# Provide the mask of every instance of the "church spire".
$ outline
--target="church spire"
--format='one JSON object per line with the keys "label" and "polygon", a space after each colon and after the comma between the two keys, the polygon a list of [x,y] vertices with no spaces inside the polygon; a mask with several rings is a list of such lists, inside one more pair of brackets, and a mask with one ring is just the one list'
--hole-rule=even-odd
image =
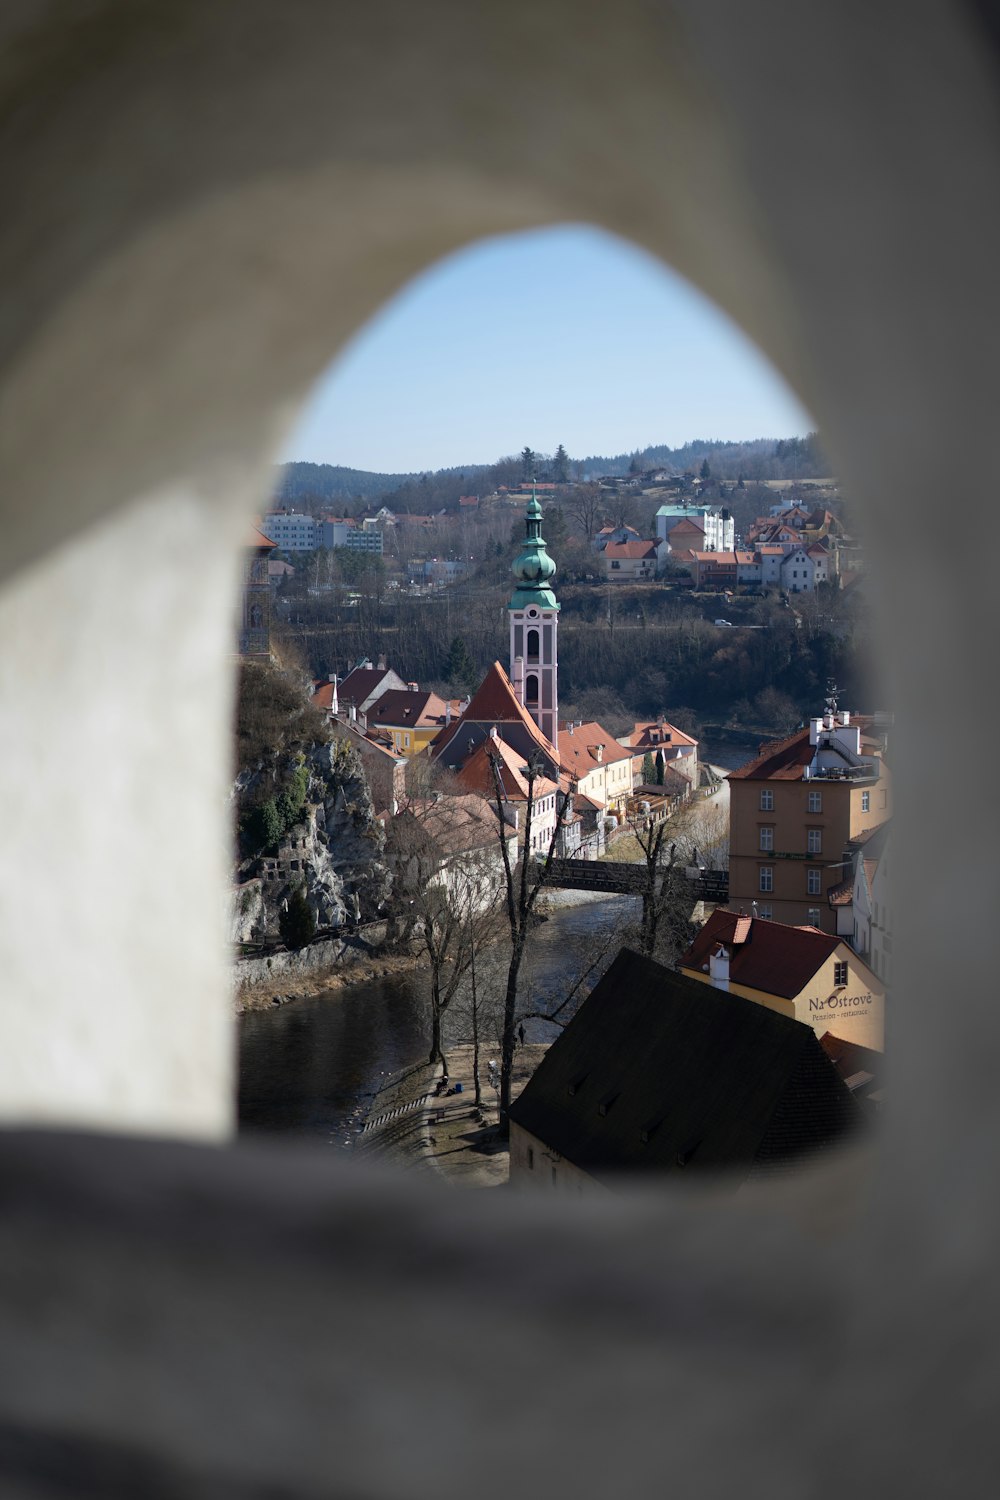
{"label": "church spire", "polygon": [[516,586],[509,605],[511,680],[518,700],[558,752],[558,686],[557,631],[559,604],[550,585],[557,569],[541,534],[542,512],[534,486],[525,514],[526,536],[521,552],[512,565]]}

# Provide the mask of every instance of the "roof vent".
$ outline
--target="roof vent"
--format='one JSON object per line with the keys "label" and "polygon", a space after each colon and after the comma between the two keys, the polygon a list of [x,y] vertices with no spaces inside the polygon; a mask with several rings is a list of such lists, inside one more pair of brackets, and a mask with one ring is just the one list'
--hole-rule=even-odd
{"label": "roof vent", "polygon": [[619,1091],[615,1091],[605,1096],[599,1103],[598,1108],[598,1113],[602,1116],[606,1116],[611,1110],[619,1096]]}
{"label": "roof vent", "polygon": [[586,1072],[578,1075],[570,1081],[566,1092],[572,1097],[579,1091],[588,1076]]}

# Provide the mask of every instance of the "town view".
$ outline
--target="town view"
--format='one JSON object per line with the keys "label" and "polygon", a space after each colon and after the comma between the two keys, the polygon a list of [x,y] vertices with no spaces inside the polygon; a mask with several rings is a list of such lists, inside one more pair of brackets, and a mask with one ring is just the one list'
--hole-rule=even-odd
{"label": "town view", "polygon": [[880,1111],[892,944],[889,856],[892,720],[869,683],[868,578],[856,520],[816,430],[780,438],[697,440],[596,456],[528,446],[490,463],[390,473],[291,458],[279,468],[272,500],[245,535],[234,793],[235,840],[231,924],[240,1027],[240,1128],[306,1137],[461,1185],[557,1193],[612,1192],[622,1176],[727,1173],[734,1186],[802,1167],[872,1128]]}

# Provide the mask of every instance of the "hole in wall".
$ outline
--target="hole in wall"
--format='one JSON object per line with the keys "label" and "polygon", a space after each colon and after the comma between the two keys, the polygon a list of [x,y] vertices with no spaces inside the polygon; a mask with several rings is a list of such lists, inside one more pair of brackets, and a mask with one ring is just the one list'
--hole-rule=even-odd
{"label": "hole in wall", "polygon": [[[245,979],[240,1092],[241,1128],[323,1139],[356,1152],[437,1153],[456,1177],[489,1184],[506,1175],[505,1146],[494,1129],[503,1075],[560,1100],[565,1135],[534,1136],[529,1090],[510,1153],[520,1180],[576,1193],[585,1176],[573,1150],[601,1168],[762,1172],[878,1115],[891,930],[885,893],[890,719],[869,701],[862,549],[815,425],[755,347],[699,292],[636,248],[588,226],[564,226],[475,244],[429,269],[380,312],[320,381],[285,454],[272,505],[246,540],[232,933]],[[511,868],[566,859],[590,868],[552,867],[529,914],[505,1068],[503,999],[511,969],[503,842]],[[772,1028],[773,1069],[739,1067],[720,1096],[716,1061],[734,1027]],[[707,1101],[711,1073],[717,1114],[740,1113],[742,1163],[724,1159]],[[600,1020],[600,997],[616,987],[638,1011],[627,1023]],[[646,999],[670,991],[670,1024],[641,1015]],[[690,1037],[698,1033],[709,1051],[691,1064]],[[788,1026],[803,1044],[788,1063]],[[816,1107],[796,1114],[804,1084]],[[664,1084],[684,1054],[684,1076]]]}

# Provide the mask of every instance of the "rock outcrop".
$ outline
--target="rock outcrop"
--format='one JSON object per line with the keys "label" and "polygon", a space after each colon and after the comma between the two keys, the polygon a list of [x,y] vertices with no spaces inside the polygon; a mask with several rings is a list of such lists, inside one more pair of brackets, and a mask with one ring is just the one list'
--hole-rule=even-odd
{"label": "rock outcrop", "polygon": [[311,745],[296,754],[242,773],[234,789],[239,808],[258,807],[292,778],[305,779],[305,796],[295,821],[278,836],[276,845],[239,863],[232,903],[231,934],[236,943],[277,939],[281,912],[295,889],[302,889],[317,928],[348,931],[377,918],[389,894],[391,879],[382,857],[385,839],[383,827],[375,817],[370,792],[358,754],[343,740]]}

